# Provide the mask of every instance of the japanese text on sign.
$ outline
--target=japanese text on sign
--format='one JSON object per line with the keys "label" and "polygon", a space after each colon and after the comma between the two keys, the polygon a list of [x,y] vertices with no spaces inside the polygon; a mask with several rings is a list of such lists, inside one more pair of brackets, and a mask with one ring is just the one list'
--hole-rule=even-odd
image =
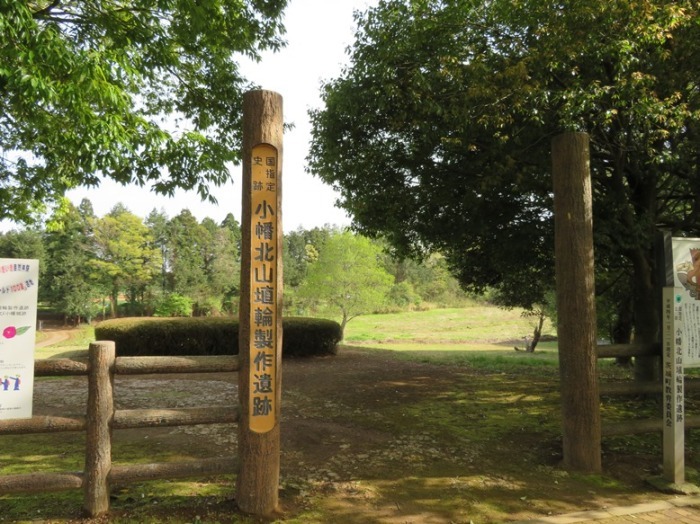
{"label": "japanese text on sign", "polygon": [[685,330],[682,345],[685,367],[696,367],[700,365],[700,238],[677,238],[673,237],[671,246],[673,266],[673,286],[680,288],[679,298]]}
{"label": "japanese text on sign", "polygon": [[34,370],[34,350],[39,267],[37,260],[21,259],[0,259],[0,420],[22,418],[30,418],[32,413]]}
{"label": "japanese text on sign", "polygon": [[251,329],[250,346],[250,398],[249,413],[251,431],[262,433],[271,430],[276,424],[275,392],[277,371],[277,339],[278,291],[277,287],[278,255],[277,235],[278,219],[278,158],[276,149],[266,143],[253,147],[251,169],[251,271],[250,275],[251,295],[250,322]]}

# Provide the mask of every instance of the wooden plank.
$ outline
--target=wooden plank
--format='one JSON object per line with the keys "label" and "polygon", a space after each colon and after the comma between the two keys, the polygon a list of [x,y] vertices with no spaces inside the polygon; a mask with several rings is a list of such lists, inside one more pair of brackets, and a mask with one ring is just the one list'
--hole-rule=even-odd
{"label": "wooden plank", "polygon": [[34,416],[28,419],[22,419],[0,420],[0,434],[10,435],[38,433],[47,433],[73,431],[84,431],[86,428],[86,416],[74,415],[65,417],[57,416]]}
{"label": "wooden plank", "polygon": [[163,409],[144,409],[116,410],[113,425],[113,429],[123,429],[153,427],[159,427],[221,423],[236,423],[239,419],[239,410],[235,407],[199,407],[195,408]]}
{"label": "wooden plank", "polygon": [[81,489],[83,480],[81,473],[31,473],[29,474],[20,474],[0,476],[0,495],[19,493],[39,493],[61,491],[75,489]]}
{"label": "wooden plank", "polygon": [[238,357],[234,355],[221,355],[219,356],[157,356],[117,357],[115,368],[116,374],[190,373],[229,372],[238,371]]}
{"label": "wooden plank", "polygon": [[236,472],[237,459],[230,457],[220,457],[218,458],[204,459],[189,461],[166,463],[134,464],[130,465],[113,465],[109,478],[111,485],[125,484],[150,480],[194,477],[227,474],[232,474]]}
{"label": "wooden plank", "polygon": [[65,376],[86,375],[88,367],[88,358],[77,357],[79,358],[36,359],[34,364],[35,376]]}
{"label": "wooden plank", "polygon": [[654,344],[620,344],[598,345],[596,346],[597,358],[603,358],[631,357],[640,356],[661,356],[661,343],[656,343]]}

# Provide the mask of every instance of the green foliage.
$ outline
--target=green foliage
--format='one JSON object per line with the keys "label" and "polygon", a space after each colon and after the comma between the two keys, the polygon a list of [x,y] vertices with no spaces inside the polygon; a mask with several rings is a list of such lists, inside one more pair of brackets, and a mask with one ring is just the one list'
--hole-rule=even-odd
{"label": "green foliage", "polygon": [[359,315],[380,309],[386,303],[386,299],[392,283],[392,277],[380,265],[381,250],[368,239],[348,232],[332,234],[326,241],[317,260],[308,269],[307,277],[298,290],[300,297],[317,306],[325,306],[331,311],[340,313],[342,318],[340,323],[343,330],[349,320]]}
{"label": "green foliage", "polygon": [[159,317],[188,317],[192,316],[193,310],[193,303],[192,299],[183,295],[176,293],[169,293],[157,306],[154,316]]}
{"label": "green foliage", "polygon": [[[398,258],[392,254],[391,249],[387,246],[388,255],[385,257],[384,266],[394,277],[396,287],[408,283],[412,290],[409,294],[417,296],[401,302],[417,306],[424,302],[431,307],[458,307],[465,304],[467,296],[461,289],[458,282],[451,273],[444,256],[439,253],[432,253],[420,260],[416,260],[409,258]],[[398,291],[393,289],[392,294]]]}
{"label": "green foliage", "polygon": [[132,306],[136,304],[137,299],[154,280],[161,267],[160,252],[154,244],[150,231],[140,218],[118,204],[108,215],[96,221],[94,231],[95,252],[89,263],[92,270],[91,277],[102,284],[109,291],[113,317],[117,314],[118,297],[122,293],[126,294]]}
{"label": "green foliage", "polygon": [[306,277],[309,265],[316,261],[328,238],[333,234],[333,230],[326,228],[316,228],[309,230],[300,229],[284,234],[284,247],[283,251],[284,263],[284,273],[285,285],[295,288],[299,286]]}
{"label": "green foliage", "polygon": [[421,297],[415,292],[410,282],[405,281],[394,284],[389,291],[388,298],[390,304],[394,305],[401,309],[407,309],[413,306],[419,305],[421,301]]}
{"label": "green foliage", "polygon": [[0,133],[0,216],[18,220],[29,219],[34,211],[60,198],[66,190],[79,185],[98,185],[102,175],[123,183],[150,184],[156,192],[172,195],[176,188],[195,189],[202,198],[213,199],[208,184],[220,185],[230,178],[228,163],[239,160],[241,94],[250,87],[241,74],[235,59],[243,54],[258,59],[260,50],[280,48],[281,16],[286,0],[213,0],[205,2],[184,2],[173,0],[143,0],[131,3],[89,0],[78,2],[47,2],[4,1],[0,10]]}
{"label": "green foliage", "polygon": [[[189,306],[180,307],[168,302],[170,293],[192,298],[192,315],[197,316],[233,314],[238,310],[241,262],[240,257],[241,226],[230,213],[219,226],[210,217],[198,222],[186,208],[171,220],[163,211],[151,210],[144,222],[120,203],[104,218],[95,217],[90,200],[84,199],[77,208],[66,201],[62,210],[55,212],[41,229],[28,229],[0,234],[0,252],[8,256],[38,256],[40,260],[40,299],[67,317],[90,319],[101,313],[121,316],[190,314]],[[421,307],[458,306],[464,303],[465,295],[449,272],[444,257],[435,253],[421,261],[395,258],[383,242],[364,239],[358,243],[354,236],[329,227],[300,230],[285,235],[285,310],[288,315],[308,316],[311,312],[324,316],[343,312],[332,301],[309,295],[300,285],[307,276],[311,267],[326,264],[330,270],[345,273],[348,269],[342,263],[358,268],[357,276],[335,279],[352,293],[377,298],[363,308],[367,311],[382,311]],[[372,279],[362,275],[362,264],[372,273],[374,267],[382,277],[382,285],[377,287]],[[325,245],[333,236],[339,236],[328,251]],[[334,257],[338,263],[334,266],[327,261]],[[111,306],[111,311],[106,310],[107,297]],[[348,310],[348,319],[356,312]],[[382,288],[386,293],[373,293]]]}
{"label": "green foliage", "polygon": [[91,207],[84,201],[79,209],[68,203],[61,212],[55,214],[51,219],[43,237],[43,241],[47,254],[47,266],[43,276],[40,280],[40,288],[43,292],[41,296],[68,317],[85,318],[88,322],[99,313],[101,299],[104,294],[104,287],[99,285],[101,279],[93,277],[89,263],[92,252],[92,236],[95,219]]}
{"label": "green foliage", "polygon": [[238,354],[237,320],[222,318],[139,318],[110,319],[95,326],[95,337],[99,340],[110,340],[115,342],[118,355],[124,356],[155,355],[193,355]]}
{"label": "green foliage", "polygon": [[341,204],[354,218],[354,226],[362,233],[385,237],[400,255],[421,256],[436,251],[444,254],[452,272],[469,292],[495,288],[505,305],[529,307],[542,302],[553,281],[553,229],[550,139],[567,130],[586,131],[591,137],[597,274],[631,279],[637,332],[653,333],[657,317],[649,300],[654,284],[653,234],[657,226],[696,234],[700,231],[699,170],[700,99],[696,74],[700,63],[700,31],[698,5],[695,1],[602,2],[593,0],[560,4],[550,0],[427,2],[385,0],[357,17],[359,28],[347,68],[323,87],[324,109],[312,111],[313,138],[309,159],[311,171],[341,190]]}
{"label": "green foliage", "polygon": [[[182,355],[186,356],[209,355],[236,355],[239,351],[239,342],[238,338],[239,326],[238,319],[227,317],[167,318],[147,318],[140,317],[106,320],[95,327],[95,336],[97,340],[110,340],[115,342],[118,356],[167,355]],[[322,319],[300,318],[283,318],[283,356],[309,356],[335,354],[341,337],[341,330],[337,322]]]}
{"label": "green foliage", "polygon": [[203,252],[202,248],[205,232],[189,209],[185,209],[169,221],[167,227],[167,238],[169,255],[171,287],[176,293],[193,294],[202,289],[206,276],[202,270],[203,265]]}
{"label": "green foliage", "polygon": [[335,355],[338,350],[338,344],[342,339],[342,330],[340,325],[333,320],[301,317],[283,318],[283,356],[303,357],[317,355]]}
{"label": "green foliage", "polygon": [[45,247],[42,241],[41,231],[31,228],[32,229],[13,230],[0,234],[0,257],[5,258],[18,258],[35,259],[39,260],[39,280],[40,284],[39,293],[39,299],[42,300],[46,298],[46,294],[41,286],[46,270],[47,255]]}

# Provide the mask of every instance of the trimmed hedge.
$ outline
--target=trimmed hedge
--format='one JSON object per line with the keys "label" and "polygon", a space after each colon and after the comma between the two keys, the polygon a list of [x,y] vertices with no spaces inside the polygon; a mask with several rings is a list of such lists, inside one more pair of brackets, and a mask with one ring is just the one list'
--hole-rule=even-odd
{"label": "trimmed hedge", "polygon": [[[238,339],[239,323],[237,318],[219,317],[173,318],[143,317],[133,317],[103,321],[95,327],[95,336],[97,340],[110,340],[115,342],[118,356],[164,356],[237,355],[239,351]],[[343,337],[339,323],[330,320],[299,317],[283,318],[283,356],[299,356],[332,355],[337,353],[337,345]]]}

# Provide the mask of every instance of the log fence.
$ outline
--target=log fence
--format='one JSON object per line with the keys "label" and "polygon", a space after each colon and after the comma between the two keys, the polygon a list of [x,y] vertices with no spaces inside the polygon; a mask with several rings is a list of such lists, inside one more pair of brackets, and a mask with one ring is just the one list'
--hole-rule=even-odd
{"label": "log fence", "polygon": [[[112,430],[239,422],[239,407],[206,407],[163,409],[114,409],[113,384],[116,375],[236,372],[239,368],[238,356],[116,357],[114,342],[90,343],[87,358],[44,359],[35,361],[35,377],[88,376],[88,397],[85,415],[57,416],[41,415],[26,419],[0,420],[0,435],[70,432],[86,432],[85,466],[82,472],[62,472],[19,474],[0,476],[0,495],[20,493],[39,493],[79,489],[83,490],[83,509],[86,516],[95,517],[108,512],[110,486],[153,480],[224,474],[235,472],[236,457],[219,457],[177,462],[124,465],[112,465]],[[663,420],[659,418],[602,424],[602,437],[663,431]],[[661,344],[640,345],[597,345],[597,359],[661,355]],[[662,382],[625,382],[600,383],[600,395],[638,395],[662,393]],[[685,378],[686,391],[700,391],[700,379]],[[685,416],[686,428],[700,428],[700,416]]]}
{"label": "log fence", "polygon": [[[619,396],[644,395],[661,395],[663,391],[663,383],[659,381],[617,381],[600,383],[599,388],[600,395]],[[660,415],[658,419],[639,419],[613,423],[602,421],[602,436],[606,437],[646,433],[663,433],[663,421]],[[651,344],[631,344],[627,345],[621,344],[597,345],[597,359],[606,358],[651,356],[661,357],[661,343],[653,343]],[[700,392],[700,379],[689,378],[685,377],[685,392]],[[700,416],[689,416],[685,415],[685,428],[700,428]]]}
{"label": "log fence", "polygon": [[166,409],[139,409],[115,410],[113,386],[115,375],[232,372],[238,371],[238,356],[156,357],[116,357],[114,342],[104,341],[90,344],[87,358],[39,360],[35,362],[35,376],[88,376],[88,397],[85,415],[69,416],[36,416],[26,419],[0,420],[0,435],[66,432],[71,431],[86,432],[85,466],[82,472],[30,473],[0,476],[0,495],[19,493],[37,493],[78,489],[83,489],[83,509],[86,516],[95,517],[109,511],[109,490],[112,485],[121,485],[149,480],[193,477],[234,473],[237,459],[233,457],[218,457],[178,462],[120,465],[112,465],[112,430],[239,422],[239,411],[237,407],[205,407]]}

